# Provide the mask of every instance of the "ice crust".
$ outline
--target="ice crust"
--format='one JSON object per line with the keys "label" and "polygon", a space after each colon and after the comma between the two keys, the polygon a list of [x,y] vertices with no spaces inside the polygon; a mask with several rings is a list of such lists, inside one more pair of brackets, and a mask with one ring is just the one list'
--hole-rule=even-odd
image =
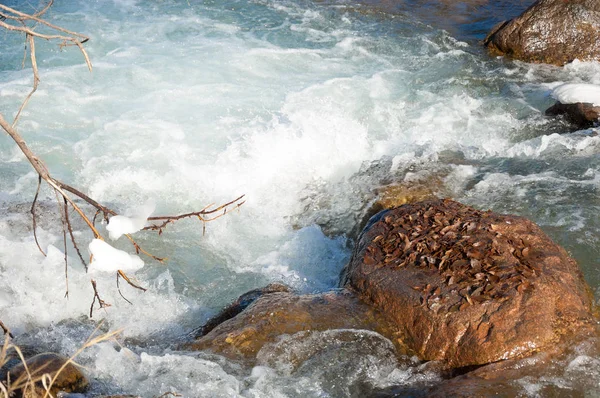
{"label": "ice crust", "polygon": [[555,88],[552,93],[552,97],[563,104],[586,103],[590,103],[594,106],[600,106],[600,85],[580,83],[570,83],[561,85]]}
{"label": "ice crust", "polygon": [[126,252],[113,247],[104,241],[99,239],[94,239],[88,246],[93,258],[87,271],[92,274],[99,273],[113,273],[119,270],[130,273],[139,270],[144,266],[144,262],[136,255],[132,255]]}
{"label": "ice crust", "polygon": [[109,232],[109,236],[112,240],[116,240],[124,234],[131,234],[139,231],[146,226],[148,217],[154,212],[156,205],[154,201],[148,201],[143,205],[132,211],[132,215],[130,216],[117,215],[110,218],[106,228]]}

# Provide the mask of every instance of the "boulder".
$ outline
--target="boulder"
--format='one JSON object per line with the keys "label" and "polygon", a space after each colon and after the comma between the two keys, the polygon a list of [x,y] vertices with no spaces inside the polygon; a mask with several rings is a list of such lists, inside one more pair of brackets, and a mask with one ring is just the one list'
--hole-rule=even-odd
{"label": "boulder", "polygon": [[576,263],[562,248],[555,244],[533,223],[525,218],[480,211],[451,200],[432,200],[403,206],[380,213],[374,217],[360,237],[350,262],[342,273],[342,285],[356,292],[364,302],[380,310],[401,340],[423,360],[439,360],[454,368],[466,367],[526,356],[553,346],[574,333],[593,328],[592,295]]}
{"label": "boulder", "polygon": [[391,336],[390,330],[385,327],[385,320],[372,308],[363,303],[354,295],[345,290],[301,296],[286,292],[279,292],[263,295],[241,313],[213,328],[210,332],[190,343],[184,344],[181,348],[189,350],[209,350],[233,359],[247,359],[254,362],[257,354],[265,344],[274,342],[284,335],[292,335],[298,332],[309,331],[323,331],[335,329],[364,329],[374,331],[386,336]]}
{"label": "boulder", "polygon": [[564,104],[557,102],[545,111],[546,116],[563,116],[565,120],[579,129],[586,129],[592,127],[598,123],[600,116],[600,106],[595,106],[590,103],[582,103]]}
{"label": "boulder", "polygon": [[529,62],[554,64],[561,66],[576,59],[584,61],[600,60],[600,2],[596,0],[538,0],[522,14],[516,18],[496,25],[485,39],[484,44],[494,53]]}
{"label": "boulder", "polygon": [[[80,393],[85,391],[89,384],[87,379],[78,367],[72,363],[68,362],[69,359],[58,354],[52,353],[43,353],[34,356],[26,360],[27,368],[32,379],[29,379],[23,363],[13,366],[8,372],[10,379],[10,384],[12,388],[18,388],[19,396],[28,397],[43,397],[46,391],[41,380],[44,375],[48,375],[52,379],[56,377],[50,388],[50,393],[56,397],[58,392],[75,393]],[[33,386],[29,380],[34,381]]]}

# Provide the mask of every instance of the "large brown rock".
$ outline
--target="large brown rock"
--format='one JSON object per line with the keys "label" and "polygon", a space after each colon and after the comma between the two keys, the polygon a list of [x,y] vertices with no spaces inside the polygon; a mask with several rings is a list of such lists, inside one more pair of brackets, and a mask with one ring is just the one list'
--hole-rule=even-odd
{"label": "large brown rock", "polygon": [[520,16],[509,21],[500,24],[493,28],[484,43],[492,52],[529,62],[563,65],[576,59],[584,61],[595,60],[600,60],[600,2],[596,0],[538,0]]}
{"label": "large brown rock", "polygon": [[524,218],[480,211],[450,200],[434,200],[404,206],[379,214],[361,235],[351,261],[342,275],[344,285],[358,293],[363,300],[380,310],[396,330],[398,337],[423,360],[442,360],[451,367],[465,367],[525,356],[555,344],[575,331],[590,328],[593,322],[591,294],[575,261],[561,248],[552,242],[536,225]]}
{"label": "large brown rock", "polygon": [[46,374],[53,382],[50,388],[50,392],[53,396],[57,396],[58,392],[77,393],[84,392],[88,386],[88,381],[79,368],[72,363],[68,362],[68,358],[62,356],[54,353],[42,353],[34,356],[26,360],[29,376],[22,363],[11,368],[8,372],[12,388],[17,388],[18,396],[30,398],[41,397],[45,396],[46,391],[41,380]]}
{"label": "large brown rock", "polygon": [[387,336],[391,335],[390,330],[385,327],[386,323],[377,311],[361,302],[355,295],[343,290],[320,294],[299,296],[289,292],[280,292],[263,295],[241,313],[213,328],[210,332],[191,343],[186,344],[181,348],[193,350],[208,350],[235,359],[246,359],[253,361],[260,350],[265,344],[275,342],[281,335],[290,335],[304,331],[323,331],[335,329],[365,329],[375,331]]}

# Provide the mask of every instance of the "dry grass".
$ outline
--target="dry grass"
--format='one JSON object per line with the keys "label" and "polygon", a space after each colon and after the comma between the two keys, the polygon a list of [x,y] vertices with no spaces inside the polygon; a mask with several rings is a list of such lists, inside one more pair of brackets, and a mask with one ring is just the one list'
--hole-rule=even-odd
{"label": "dry grass", "polygon": [[8,379],[0,382],[0,398],[10,398],[16,392],[20,392],[24,397],[33,398],[56,398],[51,392],[52,387],[60,375],[66,368],[70,364],[80,367],[82,367],[74,361],[84,350],[102,342],[115,339],[122,330],[118,330],[97,335],[97,333],[102,324],[100,324],[83,344],[71,357],[67,359],[57,371],[49,373],[43,373],[43,366],[32,370],[28,368],[26,360],[21,350],[17,345],[13,344],[9,335],[5,336],[4,342],[0,350],[0,367],[4,366],[12,357],[16,354],[23,365],[25,371],[16,380],[11,380],[8,374]]}

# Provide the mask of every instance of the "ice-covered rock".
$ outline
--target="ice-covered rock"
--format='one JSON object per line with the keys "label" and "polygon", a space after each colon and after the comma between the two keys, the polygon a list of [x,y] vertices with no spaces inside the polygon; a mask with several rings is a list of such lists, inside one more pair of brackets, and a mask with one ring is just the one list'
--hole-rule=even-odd
{"label": "ice-covered rock", "polygon": [[557,87],[552,91],[551,96],[558,101],[544,112],[548,116],[562,116],[570,123],[579,129],[585,129],[593,126],[598,123],[600,116],[600,85],[579,83],[577,84],[564,84]]}

